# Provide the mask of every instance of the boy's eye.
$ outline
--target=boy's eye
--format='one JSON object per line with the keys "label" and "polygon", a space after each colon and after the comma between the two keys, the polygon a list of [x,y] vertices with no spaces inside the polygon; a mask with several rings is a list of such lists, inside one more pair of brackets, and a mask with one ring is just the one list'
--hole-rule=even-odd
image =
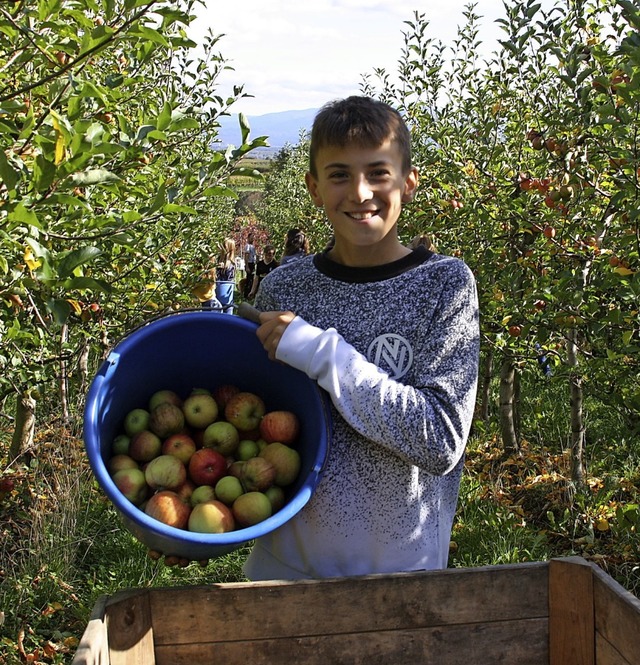
{"label": "boy's eye", "polygon": [[389,170],[385,169],[378,169],[376,170],[371,172],[371,177],[376,178],[382,178],[387,176],[391,174],[390,173]]}
{"label": "boy's eye", "polygon": [[348,175],[345,171],[337,171],[335,172],[330,173],[329,178],[334,180],[338,179],[343,179],[349,176]]}

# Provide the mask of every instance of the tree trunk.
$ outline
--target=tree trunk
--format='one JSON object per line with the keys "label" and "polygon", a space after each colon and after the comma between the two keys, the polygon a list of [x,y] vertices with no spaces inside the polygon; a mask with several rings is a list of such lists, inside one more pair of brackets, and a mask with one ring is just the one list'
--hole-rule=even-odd
{"label": "tree trunk", "polygon": [[66,426],[69,422],[68,393],[68,366],[65,348],[68,341],[68,327],[65,323],[61,328],[60,343],[60,365],[59,388],[62,416],[63,422]]}
{"label": "tree trunk", "polygon": [[36,400],[31,396],[30,390],[17,396],[16,405],[15,427],[9,452],[9,461],[14,460],[21,456],[33,443],[34,439],[36,419],[35,420],[36,406]]}
{"label": "tree trunk", "polygon": [[483,360],[482,367],[480,390],[480,409],[479,418],[484,422],[488,422],[490,414],[490,386],[492,377],[493,361],[493,349],[489,349],[486,353]]}
{"label": "tree trunk", "polygon": [[79,381],[79,389],[80,395],[84,397],[87,391],[89,379],[88,372],[89,357],[90,345],[87,339],[83,338],[80,349],[78,361]]}
{"label": "tree trunk", "polygon": [[500,374],[500,389],[499,393],[500,405],[500,426],[502,439],[505,452],[511,453],[519,451],[519,444],[516,429],[516,419],[515,412],[516,408],[515,399],[515,391],[516,375],[515,364],[513,360],[510,356],[505,356],[502,363]]}
{"label": "tree trunk", "polygon": [[585,448],[585,430],[583,414],[583,400],[582,377],[579,372],[578,351],[577,339],[578,335],[576,327],[569,331],[567,342],[567,356],[570,369],[570,400],[571,422],[571,443],[570,447],[571,463],[571,480],[576,488],[584,488],[585,478],[584,452]]}

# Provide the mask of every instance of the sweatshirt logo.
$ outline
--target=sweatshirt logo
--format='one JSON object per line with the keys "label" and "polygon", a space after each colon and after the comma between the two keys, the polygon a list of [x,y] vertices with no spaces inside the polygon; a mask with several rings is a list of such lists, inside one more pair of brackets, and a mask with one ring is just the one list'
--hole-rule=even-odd
{"label": "sweatshirt logo", "polygon": [[402,336],[395,334],[384,334],[376,338],[371,344],[368,349],[367,356],[369,361],[374,363],[383,370],[393,379],[398,379],[405,375],[411,367],[413,362],[413,354],[412,349],[408,341]]}

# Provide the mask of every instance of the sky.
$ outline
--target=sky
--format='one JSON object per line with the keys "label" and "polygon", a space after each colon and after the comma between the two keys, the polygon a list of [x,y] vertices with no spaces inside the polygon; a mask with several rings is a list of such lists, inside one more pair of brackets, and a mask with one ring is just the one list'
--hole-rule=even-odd
{"label": "sky", "polygon": [[[330,100],[359,93],[363,74],[372,74],[375,68],[382,68],[394,76],[403,46],[403,33],[410,28],[404,23],[413,19],[415,10],[425,14],[429,24],[427,35],[452,46],[459,26],[467,23],[462,12],[470,0],[425,0],[408,2],[404,0],[314,0],[307,2],[299,0],[240,0],[236,2],[205,0],[208,6],[197,9],[198,17],[190,29],[190,36],[200,44],[209,27],[216,34],[225,34],[218,43],[218,49],[234,70],[220,75],[218,93],[227,96],[236,84],[244,84],[244,91],[254,96],[236,103],[231,110],[253,116],[282,111],[318,108]],[[494,20],[506,16],[502,0],[476,0],[476,13],[481,16],[481,36],[487,56],[496,48],[496,40],[503,35]],[[542,0],[545,6],[550,6],[552,0]]]}

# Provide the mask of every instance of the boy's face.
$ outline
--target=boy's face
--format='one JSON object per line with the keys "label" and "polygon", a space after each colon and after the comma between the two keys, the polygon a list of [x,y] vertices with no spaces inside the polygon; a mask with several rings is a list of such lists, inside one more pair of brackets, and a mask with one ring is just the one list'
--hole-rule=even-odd
{"label": "boy's face", "polygon": [[317,178],[307,172],[306,183],[315,204],[323,208],[333,228],[336,239],[336,246],[350,253],[361,254],[379,262],[398,258],[389,255],[396,251],[398,243],[396,225],[401,212],[402,204],[411,200],[416,189],[418,177],[416,168],[403,174],[401,154],[395,142],[388,140],[377,147],[362,147],[357,145],[337,146],[326,146],[320,149],[316,156]]}

